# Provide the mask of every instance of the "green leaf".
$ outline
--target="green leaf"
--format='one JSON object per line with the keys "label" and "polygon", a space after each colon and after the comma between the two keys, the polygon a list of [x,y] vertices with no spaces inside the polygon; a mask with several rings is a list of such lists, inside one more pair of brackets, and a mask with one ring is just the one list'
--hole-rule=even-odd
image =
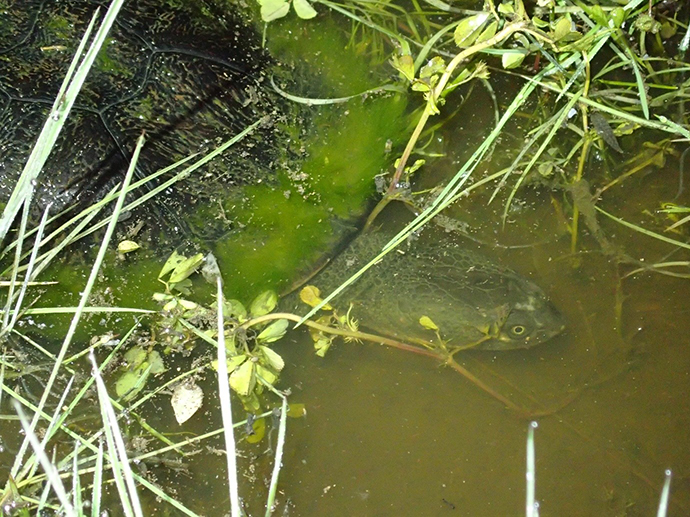
{"label": "green leaf", "polygon": [[499,5],[497,11],[498,9],[498,13],[506,15],[514,14],[514,8],[511,2],[504,2]]}
{"label": "green leaf", "polygon": [[581,2],[580,5],[583,9],[592,19],[595,23],[604,28],[608,28],[608,16],[604,11],[601,6],[597,5],[588,6]]}
{"label": "green leaf", "polygon": [[321,337],[314,341],[314,346],[316,353],[316,355],[320,357],[324,357],[330,347],[332,343],[333,339],[328,337]]}
{"label": "green leaf", "polygon": [[616,28],[620,28],[623,24],[626,18],[626,10],[620,7],[615,7],[617,8],[612,9],[609,16],[609,26],[613,25],[612,26]]}
{"label": "green leaf", "polygon": [[224,310],[224,315],[229,316],[235,318],[241,322],[245,321],[247,317],[247,311],[243,304],[239,301],[235,299],[226,299],[223,304]]}
{"label": "green leaf", "polygon": [[150,370],[152,374],[156,374],[163,373],[166,369],[163,361],[161,356],[158,352],[154,350],[149,353],[147,360],[151,366],[151,370]]}
{"label": "green leaf", "polygon": [[571,30],[572,24],[571,20],[567,17],[563,15],[556,23],[554,28],[552,32],[552,36],[554,41],[558,41],[564,38],[570,34]]}
{"label": "green leaf", "polygon": [[191,257],[185,259],[176,266],[171,275],[169,281],[172,284],[178,283],[184,280],[197,270],[197,269],[203,262],[204,258],[203,254],[199,253]]}
{"label": "green leaf", "polygon": [[186,257],[177,253],[177,251],[173,251],[173,252],[167,260],[160,272],[158,278],[160,279],[172,271],[182,262],[186,259]]}
{"label": "green leaf", "polygon": [[436,56],[428,61],[427,64],[422,67],[419,74],[420,79],[424,79],[432,77],[434,75],[441,73],[445,71],[446,65],[445,61],[440,56]]}
{"label": "green leaf", "polygon": [[305,404],[301,403],[288,404],[288,409],[287,416],[293,418],[300,418],[306,416],[306,409]]}
{"label": "green leaf", "polygon": [[497,21],[494,20],[487,26],[479,36],[476,41],[476,43],[480,43],[485,41],[493,37],[496,33],[498,25]]}
{"label": "green leaf", "polygon": [[123,357],[124,361],[126,362],[129,369],[133,369],[137,367],[143,363],[147,358],[148,353],[140,346],[134,346],[125,353]]}
{"label": "green leaf", "polygon": [[278,298],[276,293],[272,290],[268,290],[257,296],[252,302],[250,306],[250,314],[256,317],[265,315],[271,312],[276,306]]}
{"label": "green leaf", "polygon": [[425,328],[429,330],[435,330],[435,331],[439,330],[437,325],[427,316],[423,316],[419,319],[419,323]]}
{"label": "green leaf", "polygon": [[410,54],[405,54],[400,56],[394,55],[391,60],[391,65],[402,74],[404,78],[411,82],[415,77],[414,60]]}
{"label": "green leaf", "polygon": [[266,429],[265,418],[258,418],[253,421],[252,426],[252,434],[247,434],[246,439],[247,443],[253,444],[258,443],[264,438]]}
{"label": "green leaf", "polygon": [[[239,354],[241,355],[236,355],[226,360],[227,369],[228,373],[232,373],[238,366],[245,362],[247,356],[243,354]],[[211,362],[212,368],[217,371],[217,359]]]}
{"label": "green leaf", "polygon": [[523,61],[526,55],[526,52],[506,52],[502,54],[502,64],[503,68],[508,69],[517,68]]}
{"label": "green leaf", "polygon": [[274,385],[278,378],[278,375],[271,370],[262,366],[261,364],[256,364],[256,371],[257,375],[270,385]]}
{"label": "green leaf", "polygon": [[305,20],[314,18],[318,14],[307,0],[293,0],[293,7],[298,17]]}
{"label": "green leaf", "polygon": [[272,323],[261,332],[257,337],[258,342],[269,343],[274,342],[280,339],[285,335],[288,324],[288,320],[281,319]]}
{"label": "green leaf", "polygon": [[124,254],[132,252],[138,249],[140,249],[140,245],[133,241],[129,240],[122,240],[118,245],[118,252]]}
{"label": "green leaf", "polygon": [[117,380],[115,386],[116,395],[124,401],[132,400],[144,387],[151,370],[150,366],[147,362],[143,362],[139,367],[127,369]]}
{"label": "green leaf", "polygon": [[676,25],[666,21],[661,25],[660,34],[663,39],[669,39],[675,35],[677,31]]}
{"label": "green leaf", "polygon": [[234,370],[230,376],[229,383],[232,389],[241,396],[248,396],[253,390],[256,383],[255,368],[255,363],[250,360],[242,363],[240,367]]}
{"label": "green leaf", "polygon": [[269,22],[283,17],[288,14],[290,7],[289,1],[284,0],[260,0],[261,10],[260,8],[261,17],[264,22]]}
{"label": "green leaf", "polygon": [[467,47],[473,44],[477,38],[481,33],[483,27],[490,14],[485,12],[465,18],[458,23],[454,32],[454,39],[457,46],[462,47]]}
{"label": "green leaf", "polygon": [[279,372],[284,368],[284,361],[280,355],[270,348],[262,346],[259,346],[260,350],[262,351],[268,365],[275,370]]}
{"label": "green leaf", "polygon": [[544,29],[550,26],[548,22],[546,22],[535,16],[535,17],[532,18],[532,23],[538,28]]}
{"label": "green leaf", "polygon": [[[315,286],[311,285],[307,285],[300,291],[299,295],[301,301],[312,307],[316,307],[318,305],[322,302],[322,298],[320,296],[320,290]],[[326,311],[334,309],[329,304],[325,304],[321,309]]]}

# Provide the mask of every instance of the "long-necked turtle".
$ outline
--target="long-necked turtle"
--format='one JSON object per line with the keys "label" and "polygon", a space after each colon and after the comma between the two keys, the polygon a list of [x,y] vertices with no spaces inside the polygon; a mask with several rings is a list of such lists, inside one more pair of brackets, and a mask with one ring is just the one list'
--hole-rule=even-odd
{"label": "long-necked turtle", "polygon": [[[196,152],[210,150],[275,109],[275,96],[267,96],[259,77],[268,60],[252,28],[214,0],[170,2],[141,0],[125,3],[81,91],[55,147],[37,182],[34,207],[40,212],[50,201],[53,213],[85,203],[92,203],[123,177],[137,137],[145,130],[148,141],[138,162],[138,178]],[[0,200],[7,199],[54,101],[73,54],[95,10],[100,6],[104,12],[109,2],[94,0],[0,0],[0,156]],[[157,212],[175,216],[192,206],[215,205],[214,196],[222,196],[236,185],[264,182],[269,179],[267,163],[278,158],[280,145],[274,145],[276,128],[264,128],[243,142],[241,152],[229,152],[210,163],[173,195],[162,194]],[[197,230],[210,231],[219,221],[207,216]]]}
{"label": "long-necked turtle", "polygon": [[[497,350],[528,348],[547,341],[564,330],[564,319],[540,288],[531,281],[448,238],[441,238],[436,240],[403,244],[370,269],[332,302],[340,311],[346,311],[352,303],[352,317],[359,320],[362,326],[381,334],[408,341],[437,342],[439,336],[451,348],[471,348]],[[384,232],[364,232],[308,282],[319,288],[324,294],[329,293],[379,253],[393,235]],[[439,334],[423,326],[420,320],[425,315],[438,327]]]}

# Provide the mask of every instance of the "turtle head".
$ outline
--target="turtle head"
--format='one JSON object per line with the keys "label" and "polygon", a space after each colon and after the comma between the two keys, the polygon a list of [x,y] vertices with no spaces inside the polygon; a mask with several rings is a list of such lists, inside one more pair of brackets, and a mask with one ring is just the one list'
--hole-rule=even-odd
{"label": "turtle head", "polygon": [[565,320],[553,303],[549,301],[541,290],[533,284],[524,281],[514,287],[520,292],[513,303],[504,307],[502,312],[505,316],[497,320],[490,338],[479,344],[476,348],[490,350],[504,350],[530,348],[547,341],[565,330]]}

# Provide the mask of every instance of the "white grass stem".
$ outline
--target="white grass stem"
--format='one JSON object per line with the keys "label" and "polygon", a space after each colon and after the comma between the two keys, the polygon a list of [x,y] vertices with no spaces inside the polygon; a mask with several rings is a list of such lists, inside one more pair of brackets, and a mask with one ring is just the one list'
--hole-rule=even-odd
{"label": "white grass stem", "polygon": [[65,515],[70,516],[78,516],[70,501],[59,474],[55,468],[52,461],[47,456],[33,430],[21,406],[16,400],[12,402],[18,415],[23,429],[26,435],[26,437],[46,474],[50,485],[60,501],[64,509]]}
{"label": "white grass stem", "polygon": [[526,517],[538,517],[538,507],[535,501],[536,469],[535,466],[535,456],[534,431],[538,426],[537,421],[531,421],[528,427],[526,459]]}
{"label": "white grass stem", "polygon": [[226,354],[224,331],[223,296],[221,276],[219,274],[216,278],[217,289],[218,341],[217,353],[218,359],[218,366],[217,373],[219,389],[219,396],[226,448],[228,484],[232,517],[242,517],[242,512],[240,504],[237,474],[236,451],[232,418],[232,410]]}
{"label": "white grass stem", "polygon": [[[91,272],[81,296],[79,305],[72,319],[71,323],[60,350],[55,360],[55,364],[47,381],[36,412],[31,423],[31,429],[34,430],[42,412],[67,352],[69,346],[74,336],[96,280],[106,253],[117,222],[118,216],[123,206],[126,192],[136,166],[138,157],[144,142],[143,135],[138,140],[129,168],[124,178],[121,191],[114,210],[114,215],[107,229],[92,268]],[[18,479],[17,474],[23,462],[23,458],[28,445],[26,439],[22,444],[15,458],[15,462],[11,471],[12,477]]]}
{"label": "white grass stem", "polygon": [[279,474],[282,467],[282,460],[285,441],[287,413],[288,409],[287,398],[283,394],[279,394],[282,398],[281,414],[275,460],[267,501],[265,517],[270,517],[273,512],[277,490]]}
{"label": "white grass stem", "polygon": [[669,499],[670,493],[670,487],[672,476],[672,472],[669,468],[665,472],[665,480],[661,495],[660,501],[657,514],[657,517],[666,517],[667,513]]}
{"label": "white grass stem", "polygon": [[104,429],[108,446],[111,467],[122,505],[123,510],[126,516],[144,517],[142,511],[133,475],[128,459],[123,437],[118,424],[118,420],[108,394],[93,352],[89,355],[93,370],[93,374],[98,391]]}

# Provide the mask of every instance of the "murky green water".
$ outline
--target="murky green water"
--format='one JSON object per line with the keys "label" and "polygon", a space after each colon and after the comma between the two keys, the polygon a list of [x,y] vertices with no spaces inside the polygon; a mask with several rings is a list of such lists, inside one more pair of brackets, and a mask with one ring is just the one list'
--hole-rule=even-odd
{"label": "murky green water", "polygon": [[[511,411],[464,377],[427,359],[369,344],[337,343],[323,360],[314,355],[311,341],[304,331],[295,331],[274,347],[287,361],[279,387],[291,390],[290,402],[306,404],[307,417],[290,420],[279,489],[279,511],[289,515],[359,515],[364,516],[431,515],[503,516],[524,514],[525,440],[530,411],[542,414],[536,434],[537,462],[537,493],[542,515],[654,515],[666,467],[673,469],[671,516],[690,513],[690,414],[686,397],[690,389],[688,281],[646,272],[624,277],[631,269],[602,254],[596,242],[584,233],[575,256],[548,191],[530,188],[517,197],[520,210],[512,211],[505,227],[501,225],[502,198],[487,206],[486,191],[464,200],[451,210],[453,216],[469,223],[476,241],[467,243],[533,280],[546,291],[568,320],[567,332],[536,349],[496,353],[463,351],[455,359],[484,382],[526,410]],[[245,241],[218,242],[216,250],[228,282],[227,296],[251,296],[300,264],[314,234],[293,238],[303,224],[321,237],[333,231],[324,218],[331,212],[297,212],[280,189],[268,194],[256,189],[253,210],[265,217]],[[211,448],[223,448],[218,437],[187,459],[185,473],[161,466],[148,466],[162,486],[174,489],[183,503],[209,516],[228,511],[224,458]],[[316,148],[312,155],[336,178],[346,169],[347,161],[377,168],[367,161],[362,141],[371,142],[385,124],[383,109],[403,111],[392,102],[388,106],[359,104],[343,116],[356,120],[329,143],[344,146],[329,160],[325,150]],[[674,196],[677,180],[674,162],[665,169],[633,179],[604,197],[599,205],[630,221],[651,223],[640,212]],[[433,164],[434,172],[420,179],[417,188],[453,174],[486,126],[489,114],[476,111],[462,126],[448,128],[440,147],[448,156]],[[181,428],[175,422],[165,396],[145,408],[148,423],[167,433],[200,433],[220,427],[219,412],[214,395],[215,379],[210,375],[200,381],[207,395],[203,412]],[[242,492],[252,515],[261,515],[273,454],[266,439],[255,446],[242,445]],[[652,262],[660,260],[672,248],[606,221],[600,221],[610,239],[633,256]],[[153,291],[158,265],[142,262],[139,273],[147,273],[136,290]],[[341,216],[353,210],[351,193],[346,188],[339,203],[335,198],[330,205]],[[399,223],[409,216],[396,206],[385,214],[385,224]],[[358,134],[356,117],[377,121]],[[64,279],[77,290],[81,275]],[[149,300],[128,300],[143,306]],[[464,110],[485,104],[476,101]],[[361,186],[358,197],[370,187]]]}

